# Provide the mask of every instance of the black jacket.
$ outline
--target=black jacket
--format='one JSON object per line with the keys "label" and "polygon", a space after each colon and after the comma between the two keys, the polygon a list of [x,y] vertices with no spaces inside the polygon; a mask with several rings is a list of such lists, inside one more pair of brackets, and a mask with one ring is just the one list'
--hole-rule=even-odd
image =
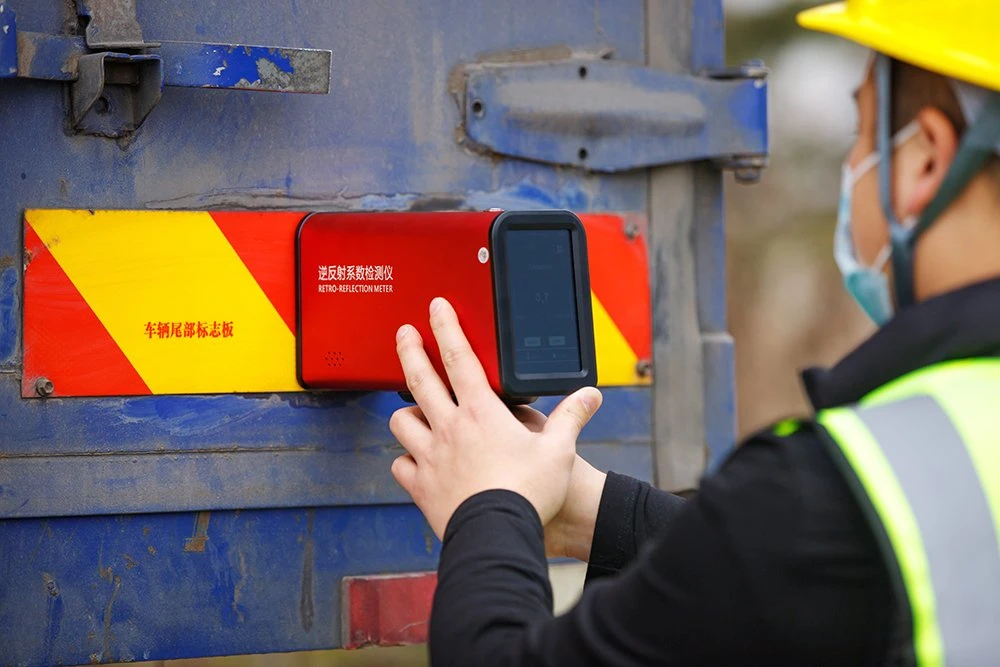
{"label": "black jacket", "polygon": [[[466,500],[450,521],[444,539],[430,629],[430,650],[432,667],[590,665],[636,666],[663,665],[871,666],[885,664],[897,606],[888,563],[883,561],[871,528],[824,444],[820,425],[807,421],[804,428],[785,438],[765,429],[742,444],[716,473],[704,479],[698,494],[688,502],[631,478],[609,473],[601,502],[585,589],[579,603],[563,616],[554,617],[540,519],[522,496],[506,491],[487,491]],[[831,370],[807,370],[802,379],[816,410],[855,402],[869,392],[913,370],[946,360],[1000,355],[1000,279],[935,298],[904,311]]]}

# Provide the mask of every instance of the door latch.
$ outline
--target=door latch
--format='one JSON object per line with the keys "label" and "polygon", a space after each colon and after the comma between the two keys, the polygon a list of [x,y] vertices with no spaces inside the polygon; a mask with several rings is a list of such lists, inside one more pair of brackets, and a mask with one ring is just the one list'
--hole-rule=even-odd
{"label": "door latch", "polygon": [[329,94],[333,53],[329,50],[171,41],[146,42],[136,12],[136,0],[75,0],[78,15],[84,28],[83,35],[57,35],[17,30],[15,13],[7,2],[0,0],[0,78],[26,78],[64,82],[70,84],[70,125],[75,133],[113,138],[134,134],[160,100],[165,86],[295,93]]}
{"label": "door latch", "polygon": [[725,169],[732,169],[740,182],[756,182],[768,158],[767,70],[757,62],[733,69],[699,74],[670,73],[639,64],[611,60],[608,53],[576,54],[564,59],[533,62],[502,60],[463,65],[455,92],[464,117],[460,139],[471,148],[482,152],[607,173],[706,159]]}

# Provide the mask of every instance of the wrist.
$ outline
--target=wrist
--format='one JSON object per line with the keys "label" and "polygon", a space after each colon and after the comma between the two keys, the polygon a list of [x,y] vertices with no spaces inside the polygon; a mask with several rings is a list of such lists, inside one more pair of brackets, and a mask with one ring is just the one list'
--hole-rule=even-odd
{"label": "wrist", "polygon": [[578,478],[578,483],[573,484],[572,492],[566,501],[567,519],[563,537],[567,556],[587,563],[590,557],[598,513],[607,476],[579,457],[574,465],[574,476]]}

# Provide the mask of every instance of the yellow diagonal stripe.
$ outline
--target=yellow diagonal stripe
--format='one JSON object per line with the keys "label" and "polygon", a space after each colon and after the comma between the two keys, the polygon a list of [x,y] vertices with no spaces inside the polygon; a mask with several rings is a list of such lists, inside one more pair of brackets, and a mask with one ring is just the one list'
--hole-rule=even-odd
{"label": "yellow diagonal stripe", "polygon": [[[207,212],[150,212],[33,210],[26,213],[29,222],[153,393],[271,392],[300,390],[295,375],[295,341],[289,329]],[[170,327],[169,335],[161,336],[163,323]],[[190,336],[183,335],[193,324],[197,333]]]}
{"label": "yellow diagonal stripe", "polygon": [[596,295],[592,293],[592,305],[599,384],[603,386],[621,386],[650,384],[650,380],[639,375],[637,371],[638,358],[613,320]]}

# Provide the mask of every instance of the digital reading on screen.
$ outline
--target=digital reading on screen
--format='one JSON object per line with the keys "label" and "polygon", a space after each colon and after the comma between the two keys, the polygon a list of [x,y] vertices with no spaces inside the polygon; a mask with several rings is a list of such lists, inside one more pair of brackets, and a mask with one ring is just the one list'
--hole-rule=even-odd
{"label": "digital reading on screen", "polygon": [[507,240],[507,263],[514,348],[514,372],[519,376],[543,374],[577,373],[581,369],[571,233],[568,229],[518,230],[510,231]]}

